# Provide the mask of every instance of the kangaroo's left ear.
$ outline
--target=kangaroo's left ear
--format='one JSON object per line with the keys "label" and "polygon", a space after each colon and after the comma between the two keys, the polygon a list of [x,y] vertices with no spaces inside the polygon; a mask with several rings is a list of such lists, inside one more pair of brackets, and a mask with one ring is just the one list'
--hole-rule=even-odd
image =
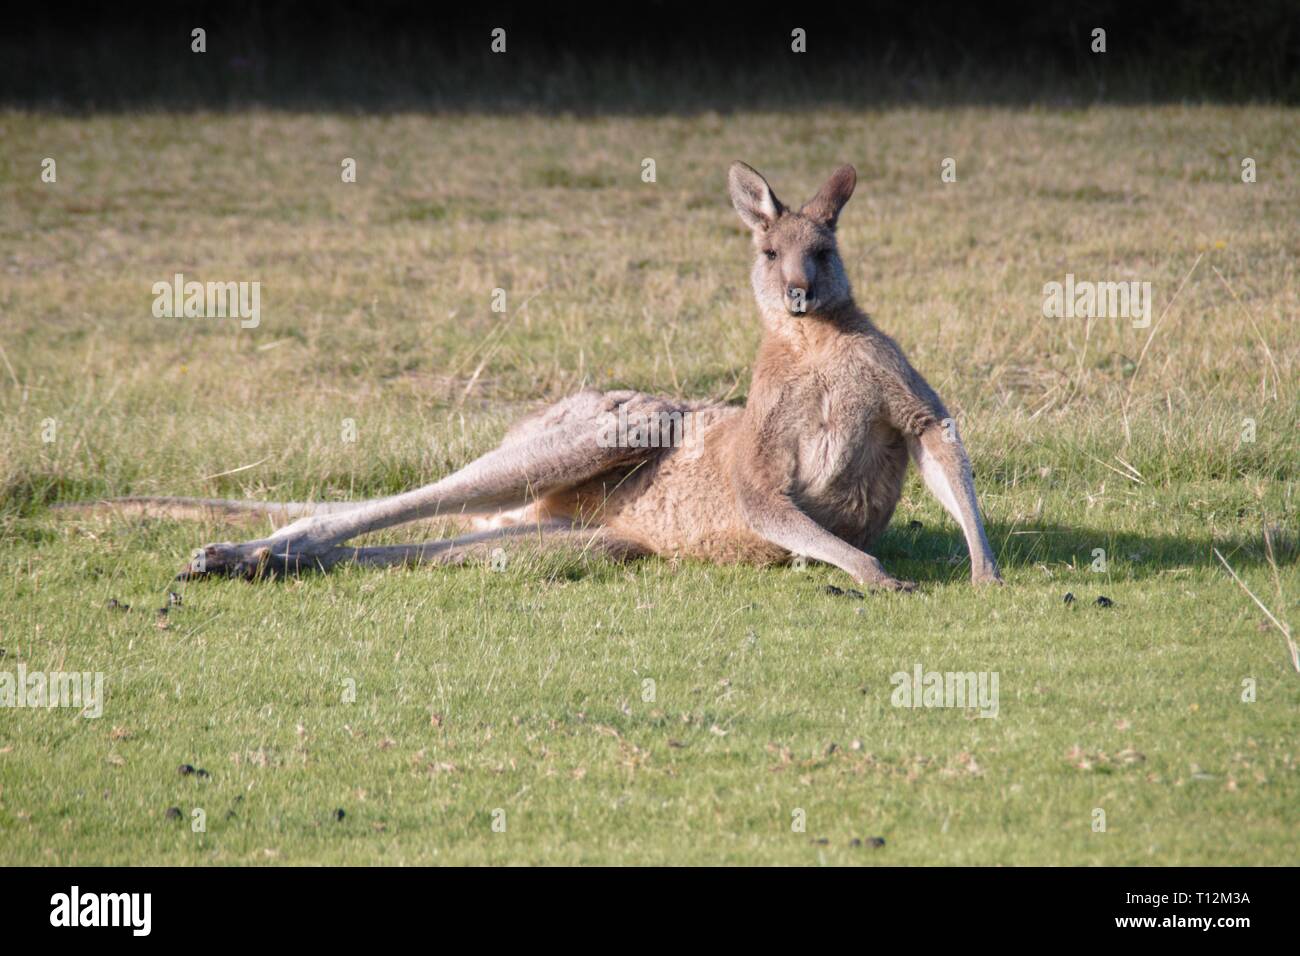
{"label": "kangaroo's left ear", "polygon": [[855,168],[851,165],[843,165],[834,172],[814,197],[805,204],[801,210],[802,214],[831,228],[835,228],[840,212],[852,195],[856,185],[857,176]]}
{"label": "kangaroo's left ear", "polygon": [[730,196],[735,209],[747,226],[756,233],[766,232],[781,215],[786,210],[761,174],[743,162],[735,161],[730,166],[728,176]]}

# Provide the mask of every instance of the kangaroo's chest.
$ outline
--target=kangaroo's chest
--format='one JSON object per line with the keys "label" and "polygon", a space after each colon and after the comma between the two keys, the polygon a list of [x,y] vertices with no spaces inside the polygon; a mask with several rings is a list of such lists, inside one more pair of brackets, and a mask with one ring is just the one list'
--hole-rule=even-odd
{"label": "kangaroo's chest", "polygon": [[890,428],[883,415],[883,403],[873,389],[863,388],[851,390],[835,389],[815,380],[797,395],[794,403],[801,408],[796,420],[801,423],[797,444],[797,482],[803,492],[815,494],[862,478],[864,469],[868,471],[882,444],[888,444]]}
{"label": "kangaroo's chest", "polygon": [[815,380],[800,397],[805,425],[799,434],[795,494],[801,505],[824,525],[850,541],[874,538],[888,520],[900,495],[908,457],[904,438],[886,419],[883,398],[871,388],[835,389]]}

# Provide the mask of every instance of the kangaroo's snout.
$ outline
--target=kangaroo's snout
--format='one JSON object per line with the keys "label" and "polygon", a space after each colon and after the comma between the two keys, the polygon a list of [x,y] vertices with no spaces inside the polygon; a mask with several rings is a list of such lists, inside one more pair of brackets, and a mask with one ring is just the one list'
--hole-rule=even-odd
{"label": "kangaroo's snout", "polygon": [[805,315],[813,301],[810,291],[806,285],[789,285],[786,289],[786,298],[785,303],[787,311],[793,315]]}
{"label": "kangaroo's snout", "polygon": [[783,263],[782,276],[788,295],[796,290],[806,294],[811,287],[814,271],[805,256],[796,251],[794,255],[787,255],[787,262]]}
{"label": "kangaroo's snout", "polygon": [[813,286],[811,272],[803,263],[792,270],[788,270],[784,277],[785,293],[785,304],[788,312],[796,315],[805,314],[813,300]]}

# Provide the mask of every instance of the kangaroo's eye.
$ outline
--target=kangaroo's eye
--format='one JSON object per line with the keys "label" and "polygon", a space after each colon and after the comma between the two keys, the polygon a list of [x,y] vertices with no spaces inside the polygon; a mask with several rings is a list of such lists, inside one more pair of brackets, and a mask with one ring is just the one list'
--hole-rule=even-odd
{"label": "kangaroo's eye", "polygon": [[771,249],[767,249],[762,251],[766,257],[770,261],[774,261],[777,257],[777,253]]}

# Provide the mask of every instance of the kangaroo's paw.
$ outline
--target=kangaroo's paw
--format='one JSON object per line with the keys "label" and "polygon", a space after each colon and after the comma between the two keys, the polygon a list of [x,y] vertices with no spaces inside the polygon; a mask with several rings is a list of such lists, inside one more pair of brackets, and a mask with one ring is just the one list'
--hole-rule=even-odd
{"label": "kangaroo's paw", "polygon": [[[916,590],[917,586],[916,582],[897,579],[888,575],[877,576],[859,582],[862,587],[870,592],[885,591],[893,591],[905,593],[910,593]],[[832,591],[828,586],[827,594],[844,593],[838,589]],[[862,597],[860,593],[853,591],[847,592]]]}
{"label": "kangaroo's paw", "polygon": [[867,586],[873,589],[878,590],[894,591],[904,593],[910,593],[915,591],[917,587],[916,582],[898,579],[891,577],[885,577],[876,581],[868,582]]}
{"label": "kangaroo's paw", "polygon": [[917,586],[915,582],[900,580],[887,573],[879,561],[867,555],[866,563],[857,576],[857,583],[864,588],[876,591],[895,591],[909,593],[915,590]]}
{"label": "kangaroo's paw", "polygon": [[207,545],[196,551],[186,566],[177,576],[177,580],[195,580],[211,576],[239,577],[248,580],[263,580],[294,575],[323,565],[320,556],[298,548],[288,542],[272,540],[262,540],[236,544],[227,542]]}

